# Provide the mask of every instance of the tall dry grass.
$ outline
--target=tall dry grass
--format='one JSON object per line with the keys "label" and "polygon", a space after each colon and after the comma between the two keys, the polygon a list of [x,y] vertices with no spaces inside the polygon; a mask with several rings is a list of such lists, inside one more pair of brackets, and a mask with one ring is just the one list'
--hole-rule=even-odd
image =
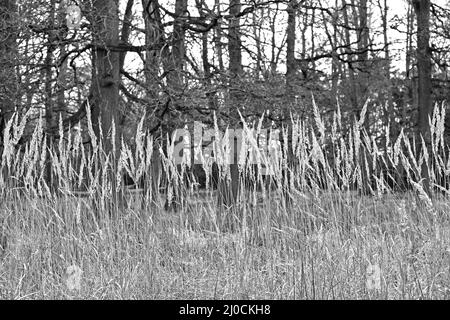
{"label": "tall dry grass", "polygon": [[[14,115],[5,128],[0,171],[0,241],[0,297],[8,299],[65,298],[234,299],[448,299],[450,295],[450,235],[448,189],[450,158],[444,136],[445,108],[436,108],[431,120],[431,145],[424,144],[419,153],[417,146],[422,142],[411,139],[402,131],[393,142],[387,134],[382,145],[363,131],[365,109],[350,131],[343,127],[339,110],[334,115],[331,128],[327,128],[315,104],[314,123],[308,124],[293,119],[291,126],[282,130],[283,144],[269,143],[269,153],[260,153],[254,134],[262,131],[262,120],[252,127],[244,126],[244,144],[248,146],[239,156],[240,190],[238,204],[228,209],[217,205],[217,192],[209,186],[206,190],[197,191],[195,178],[189,175],[189,166],[185,164],[177,167],[171,154],[174,144],[168,142],[165,151],[143,129],[143,120],[139,123],[133,148],[123,140],[112,143],[121,147],[106,155],[102,143],[95,138],[89,113],[87,131],[64,132],[60,120],[59,140],[55,143],[46,137],[42,116],[37,122],[27,144],[19,145],[30,115]],[[225,161],[229,147],[219,132],[216,121],[214,146],[221,178],[227,179],[229,171]],[[142,193],[125,188],[122,177],[125,172],[136,181],[144,178],[146,187]],[[163,168],[161,176],[152,175],[155,165],[152,154],[155,148],[160,153]],[[424,190],[424,169],[428,169],[433,198]],[[202,166],[208,178],[213,169],[211,159],[202,158]],[[166,199],[178,201],[177,211],[163,210]],[[72,270],[77,270],[79,285],[73,285]],[[93,141],[89,147],[83,143],[83,133]],[[256,155],[257,165],[250,165],[249,157]],[[272,173],[269,177],[261,174],[263,167]],[[371,273],[375,265],[380,270],[379,276]]]}

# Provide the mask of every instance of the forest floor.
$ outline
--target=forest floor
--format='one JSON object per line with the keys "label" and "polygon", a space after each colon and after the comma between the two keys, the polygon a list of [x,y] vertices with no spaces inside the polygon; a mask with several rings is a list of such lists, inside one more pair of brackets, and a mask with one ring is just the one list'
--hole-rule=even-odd
{"label": "forest floor", "polygon": [[434,209],[427,211],[412,194],[365,197],[352,193],[332,193],[317,195],[299,195],[288,205],[279,198],[267,194],[243,200],[235,211],[223,212],[218,210],[213,194],[194,197],[177,212],[165,212],[160,205],[144,208],[136,201],[120,212],[120,218],[106,217],[96,218],[88,200],[79,198],[51,199],[12,198],[0,204],[0,230],[4,245],[0,252],[0,299],[271,299],[450,299],[450,202],[443,198],[434,200]]}

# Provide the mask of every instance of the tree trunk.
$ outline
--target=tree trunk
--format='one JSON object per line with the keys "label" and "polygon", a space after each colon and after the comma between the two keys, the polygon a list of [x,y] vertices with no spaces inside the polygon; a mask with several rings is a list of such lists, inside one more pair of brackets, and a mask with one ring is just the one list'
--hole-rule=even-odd
{"label": "tree trunk", "polygon": [[288,4],[287,13],[288,13],[287,32],[286,41],[287,45],[286,58],[286,90],[289,101],[293,101],[294,97],[294,87],[296,71],[295,48],[295,44],[296,36],[295,38],[296,30],[296,0],[290,0]]}
{"label": "tree trunk", "polygon": [[[369,36],[368,15],[368,11],[367,0],[360,0],[358,6],[358,33],[357,37],[358,41],[358,83],[359,87],[358,94],[361,98],[359,107],[361,107],[366,101],[368,97],[368,83],[369,79],[368,70],[369,46]],[[358,116],[361,111],[358,110]],[[367,125],[366,127],[367,131],[369,129]],[[366,124],[370,123],[366,120]]]}
{"label": "tree trunk", "polygon": [[241,8],[241,4],[240,0],[230,0],[230,13],[231,17],[229,23],[229,38],[228,42],[229,58],[229,70],[232,76],[239,76],[242,72],[241,36],[240,29],[240,18],[236,16],[240,13]]}
{"label": "tree trunk", "polygon": [[[427,147],[431,145],[431,134],[428,119],[432,112],[431,87],[431,60],[432,56],[429,42],[430,40],[430,0],[413,0],[413,6],[414,6],[417,18],[417,55],[418,81],[418,100],[419,104],[418,115],[418,133],[423,136],[423,138]],[[428,194],[430,194],[430,185],[428,168],[427,168],[425,162],[422,168],[424,180],[424,187]]]}
{"label": "tree trunk", "polygon": [[[144,72],[146,87],[146,95],[148,100],[152,101],[158,98],[158,94],[159,88],[158,83],[159,71],[161,60],[161,50],[158,49],[163,47],[165,40],[163,27],[157,0],[152,1],[150,0],[142,0],[143,12],[143,17],[145,25],[145,45],[148,47],[152,46],[156,48],[148,49],[145,53]],[[167,54],[167,47],[165,45],[163,54]],[[149,110],[148,114],[151,114],[153,110]]]}
{"label": "tree trunk", "polygon": [[358,91],[354,69],[354,65],[351,45],[350,28],[351,28],[348,15],[348,3],[344,0],[342,2],[344,7],[343,12],[345,35],[345,42],[347,54],[348,68],[349,73],[350,89],[350,99],[354,112],[358,112],[359,106]]}
{"label": "tree trunk", "polygon": [[276,41],[277,33],[276,35],[277,16],[278,18],[279,5],[277,2],[274,10],[273,16],[270,20],[271,42],[271,50],[270,71],[270,75],[271,77],[276,75],[279,54],[281,51],[281,47],[277,55],[276,51],[277,47]]}
{"label": "tree trunk", "polygon": [[381,3],[379,4],[381,12],[383,30],[384,46],[384,57],[385,61],[384,66],[385,70],[385,79],[387,83],[387,93],[385,111],[385,120],[387,125],[388,123],[390,129],[388,133],[390,142],[395,138],[396,138],[397,128],[395,121],[395,116],[393,104],[392,99],[392,87],[390,73],[391,66],[390,47],[388,31],[388,9],[389,11],[387,0],[384,0],[383,5]]}
{"label": "tree trunk", "polygon": [[181,93],[183,89],[184,79],[183,73],[185,57],[185,28],[183,18],[187,11],[187,0],[176,0],[175,5],[175,15],[176,17],[174,23],[173,31],[171,39],[172,49],[170,60],[171,65],[172,69],[168,76],[168,85],[170,90],[177,94]]}
{"label": "tree trunk", "polygon": [[419,112],[418,113],[418,132],[423,135],[425,140],[428,141],[430,137],[428,117],[431,113],[432,104],[431,97],[431,52],[429,44],[430,38],[430,0],[414,0],[413,3],[417,17],[417,53],[418,83]]}
{"label": "tree trunk", "polygon": [[[340,69],[339,54],[337,46],[339,45],[338,38],[338,29],[339,7],[338,0],[335,0],[332,17],[332,25],[333,29],[331,33],[326,22],[324,25],[324,30],[326,34],[330,44],[332,50],[331,69],[331,82],[332,98],[337,100],[338,86],[340,73]],[[326,21],[326,17],[324,12],[321,12],[321,16],[324,21]],[[314,56],[315,52],[315,48],[311,50],[311,56]],[[313,44],[314,34],[311,34],[311,40]]]}
{"label": "tree trunk", "polygon": [[[229,100],[229,109],[230,119],[234,119],[238,122],[238,115],[237,111],[242,98],[240,94],[235,89],[239,84],[239,78],[243,72],[242,63],[240,23],[240,18],[237,16],[240,14],[241,6],[241,0],[229,0],[230,9],[229,11],[231,16],[229,22],[228,44],[229,58],[230,85]],[[233,159],[229,165],[229,173],[220,175],[218,187],[219,195],[219,205],[224,205],[225,207],[232,208],[235,204],[238,197],[239,189],[239,173],[237,161],[234,161],[236,152],[236,148],[232,148],[235,152]],[[230,139],[230,143],[234,143],[234,139]],[[230,128],[232,125],[230,122]],[[226,170],[224,167],[222,170]]]}
{"label": "tree trunk", "polygon": [[401,127],[405,127],[407,123],[407,111],[409,102],[413,107],[417,104],[414,99],[413,88],[413,83],[411,77],[411,64],[412,44],[414,17],[411,1],[408,1],[407,20],[406,45],[405,73],[406,77],[405,78],[407,87],[404,98],[406,102],[403,106],[401,110],[401,116],[402,120],[400,123]]}
{"label": "tree trunk", "polygon": [[[293,151],[291,146],[292,126],[290,124],[290,113],[295,100],[295,91],[297,88],[295,87],[297,75],[297,64],[295,56],[296,26],[296,18],[298,6],[297,0],[290,0],[287,8],[288,18],[286,34],[286,42],[287,46],[286,57],[286,73],[285,77],[286,85],[286,91],[288,102],[283,110],[283,117],[284,123],[282,124],[288,127],[287,141],[284,140],[284,134],[281,142],[287,153],[284,155],[288,158],[284,161],[283,187],[285,191],[284,198],[286,202],[286,206],[290,206],[290,187],[291,173],[289,168],[292,164],[293,156]],[[307,28],[306,22],[301,31],[302,39],[302,59],[306,58],[306,52],[305,41],[306,43],[305,32]],[[307,71],[305,70],[305,66],[301,66],[302,73],[305,78],[307,77]],[[302,63],[306,63],[303,60]]]}
{"label": "tree trunk", "polygon": [[[91,90],[93,97],[92,123],[97,142],[102,144],[102,150],[99,150],[99,165],[101,168],[104,164],[104,156],[110,155],[110,166],[101,170],[107,170],[107,174],[108,180],[111,184],[112,196],[111,207],[108,202],[108,210],[110,215],[115,215],[119,210],[123,203],[122,193],[116,190],[116,165],[119,158],[120,128],[118,124],[117,118],[119,103],[120,67],[120,56],[119,52],[110,50],[107,46],[117,46],[119,42],[119,24],[117,0],[95,0],[93,3],[92,22],[92,28],[94,43],[95,44],[92,56],[92,86]],[[113,133],[116,133],[113,140]]]}
{"label": "tree trunk", "polygon": [[[218,20],[217,25],[215,29],[215,45],[217,57],[218,59],[219,69],[222,73],[224,70],[223,53],[221,40],[222,42],[222,25],[221,20]],[[219,15],[221,10],[220,7],[220,0],[215,0],[215,6],[217,15],[218,13]]]}
{"label": "tree trunk", "polygon": [[15,29],[15,19],[16,5],[15,0],[0,0],[0,19],[1,23],[0,30],[0,156],[3,151],[3,133],[6,125],[15,109],[16,81],[15,65],[17,44],[17,33]]}
{"label": "tree trunk", "polygon": [[[92,114],[94,131],[99,141],[101,140],[106,154],[112,153],[113,149],[111,132],[113,122],[115,123],[117,132],[117,116],[119,100],[120,64],[119,53],[109,50],[107,46],[117,46],[119,41],[119,24],[117,2],[116,0],[97,0],[93,2],[94,16],[93,25],[94,39],[96,47],[93,50],[92,65],[93,69],[92,82],[92,89],[95,103]],[[115,142],[118,143],[118,138]]]}
{"label": "tree trunk", "polygon": [[[57,36],[59,44],[59,55],[58,60],[59,69],[57,81],[57,103],[58,111],[62,112],[66,111],[65,98],[66,84],[67,78],[68,63],[69,59],[65,58],[67,51],[66,45],[63,41],[67,35],[67,31],[65,30],[59,32]],[[58,9],[58,23],[61,24],[65,21],[65,8],[63,4],[64,3],[60,3]]]}
{"label": "tree trunk", "polygon": [[[145,46],[154,48],[145,51],[144,73],[146,89],[146,99],[154,105],[158,105],[160,87],[158,81],[160,74],[160,67],[162,62],[164,62],[163,68],[167,71],[167,59],[162,59],[162,56],[168,56],[169,54],[167,46],[165,46],[166,40],[164,36],[164,29],[162,22],[158,1],[156,0],[142,0],[143,17],[145,25]],[[145,203],[157,203],[159,196],[159,189],[162,171],[161,164],[161,158],[159,152],[158,145],[154,143],[152,153],[150,177],[145,178],[144,185],[144,193],[146,196]],[[150,127],[156,126],[154,117],[147,119]],[[147,110],[147,115],[153,114],[156,110]]]}
{"label": "tree trunk", "polygon": [[[217,104],[216,98],[214,92],[211,92],[211,87],[212,83],[211,81],[212,77],[211,70],[211,65],[209,61],[208,51],[209,51],[208,41],[209,39],[209,32],[204,32],[201,34],[202,44],[202,50],[201,57],[202,55],[203,77],[203,83],[205,87],[207,100],[208,100],[208,107],[212,110],[216,110]],[[206,19],[202,6],[204,2],[200,0],[196,0],[196,4],[199,14],[202,19]]]}
{"label": "tree trunk", "polygon": [[[258,11],[255,10],[252,15],[253,23],[253,35],[255,40],[256,50],[256,60],[255,79],[258,80],[262,72],[262,68],[263,58],[262,54],[261,33],[261,27],[258,26],[262,23],[262,18],[263,17],[258,17]],[[262,16],[264,15],[264,11],[260,10]]]}
{"label": "tree trunk", "polygon": [[[50,30],[47,35],[47,52],[46,52],[44,73],[45,81],[45,125],[47,129],[53,128],[54,124],[53,118],[54,114],[54,109],[53,90],[52,86],[53,76],[52,68],[54,56],[54,52],[56,48],[57,37],[53,29],[55,28],[56,10],[56,0],[51,0],[50,5],[49,18],[48,22]],[[55,189],[52,183],[52,176],[51,163],[47,162],[45,166],[45,172],[44,176],[47,184],[50,188],[50,190],[55,190]],[[53,138],[51,134],[47,134],[47,145],[51,145],[53,141]],[[49,159],[49,153],[47,150],[47,159]]]}

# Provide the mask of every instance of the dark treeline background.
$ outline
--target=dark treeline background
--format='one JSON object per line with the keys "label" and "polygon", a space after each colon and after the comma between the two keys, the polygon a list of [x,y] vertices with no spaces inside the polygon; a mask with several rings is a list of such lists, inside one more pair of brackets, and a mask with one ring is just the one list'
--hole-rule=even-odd
{"label": "dark treeline background", "polygon": [[[0,133],[14,112],[22,114],[31,109],[31,120],[44,116],[48,139],[58,139],[59,118],[63,120],[64,129],[68,130],[79,123],[85,127],[86,107],[90,106],[96,136],[109,134],[112,123],[116,125],[116,134],[130,140],[140,118],[146,114],[145,129],[156,136],[162,137],[175,128],[181,128],[195,120],[212,125],[214,112],[221,127],[238,126],[240,119],[237,109],[249,123],[265,115],[266,125],[279,127],[293,118],[309,121],[313,118],[313,95],[325,122],[331,125],[333,112],[340,108],[343,125],[350,127],[365,103],[369,101],[364,129],[381,142],[387,137],[385,127],[389,127],[389,138],[394,139],[403,127],[407,132],[420,132],[428,140],[428,118],[434,105],[444,103],[449,95],[450,11],[447,1],[411,0],[395,1],[379,0],[254,0],[95,0],[91,1],[35,0],[0,0]],[[82,19],[79,28],[72,29],[67,26],[67,8],[75,4],[81,9]],[[32,120],[26,132],[32,132]]]}

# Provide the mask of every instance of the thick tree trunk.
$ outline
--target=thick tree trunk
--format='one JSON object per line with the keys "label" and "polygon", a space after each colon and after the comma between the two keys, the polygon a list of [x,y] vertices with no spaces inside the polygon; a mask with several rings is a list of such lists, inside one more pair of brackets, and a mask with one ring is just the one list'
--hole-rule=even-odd
{"label": "thick tree trunk", "polygon": [[367,0],[360,0],[358,6],[358,33],[357,37],[358,41],[358,58],[361,71],[366,71],[368,58],[369,40],[369,36],[368,13],[368,9]]}
{"label": "thick tree trunk", "polygon": [[[57,103],[58,111],[62,112],[66,111],[65,98],[66,84],[66,80],[68,68],[68,64],[69,60],[65,58],[67,51],[66,45],[63,41],[67,35],[67,31],[65,30],[59,32],[57,36],[60,43],[59,46],[59,55],[58,60],[59,69],[57,81]],[[65,21],[66,17],[65,7],[61,2],[58,7],[58,23],[61,24]]]}
{"label": "thick tree trunk", "polygon": [[[106,47],[110,45],[117,46],[119,41],[119,22],[118,15],[117,0],[97,0],[93,2],[93,27],[94,39],[96,46],[93,52],[92,63],[92,87],[95,103],[93,110],[92,117],[94,130],[98,140],[102,140],[105,153],[108,154],[113,151],[112,139],[112,125],[115,124],[116,128],[116,134],[118,133],[117,118],[119,103],[120,62],[118,52],[111,51]],[[116,143],[119,142],[116,136]]]}
{"label": "thick tree trunk", "polygon": [[[167,46],[164,45],[166,41],[158,2],[157,0],[142,0],[143,17],[145,25],[145,43],[147,47],[154,47],[145,52],[144,72],[146,88],[146,97],[148,101],[153,102],[153,105],[158,105],[158,101],[160,88],[158,81],[160,74],[160,67],[162,62],[166,62],[165,69],[167,64],[167,59],[162,59],[162,56],[167,56],[169,55]],[[159,199],[159,189],[162,172],[161,159],[159,152],[158,146],[155,142],[152,149],[150,177],[145,177],[144,185],[145,203],[157,203]],[[149,118],[147,119],[149,127],[153,127],[155,119]],[[147,110],[147,114],[153,114],[156,110]]]}
{"label": "thick tree trunk", "polygon": [[[163,48],[163,43],[167,40],[165,40],[160,11],[158,7],[158,0],[142,0],[143,12],[143,17],[145,25],[145,45],[149,47],[151,46],[155,48]],[[147,99],[151,101],[157,99],[159,88],[158,83],[159,71],[161,60],[161,50],[157,49],[150,49],[145,52],[144,72],[146,87],[146,93]],[[163,54],[167,55],[167,47],[165,45]],[[149,115],[154,110],[148,110]]]}
{"label": "thick tree trunk", "polygon": [[[418,100],[419,104],[418,115],[418,133],[423,136],[426,146],[429,147],[431,143],[431,134],[428,119],[432,112],[432,99],[431,95],[432,91],[431,82],[431,60],[432,56],[429,41],[430,43],[430,11],[431,5],[430,0],[413,0],[413,4],[417,17],[417,55],[418,81]],[[424,186],[428,194],[430,194],[430,185],[428,168],[426,167],[425,162],[422,168],[422,174],[424,178]]]}
{"label": "thick tree trunk", "polygon": [[116,170],[117,162],[119,158],[120,128],[118,120],[120,73],[120,56],[119,52],[109,50],[108,46],[117,46],[119,42],[119,31],[118,4],[118,0],[93,0],[92,25],[93,38],[95,45],[92,56],[92,86],[91,90],[93,97],[92,124],[98,143],[102,142],[102,149],[99,154],[100,158],[99,167],[104,165],[104,155],[110,155],[109,167],[101,169],[107,171],[108,180],[111,184],[112,196],[111,206],[107,202],[107,209],[110,215],[115,216],[120,210],[123,204],[123,197],[122,193],[116,189]]}
{"label": "thick tree trunk", "polygon": [[[230,85],[229,100],[229,109],[230,119],[239,120],[237,111],[242,99],[241,95],[235,90],[239,83],[239,78],[243,72],[242,63],[240,20],[238,16],[241,11],[241,0],[229,0],[230,9],[229,11],[231,16],[229,22],[228,44],[229,60]],[[238,165],[235,159],[235,154],[233,154],[231,163],[229,165],[229,173],[220,177],[218,185],[219,197],[219,205],[224,205],[225,207],[232,208],[235,204],[238,197],[239,189],[239,176]],[[234,140],[230,140],[230,143],[234,143]],[[233,124],[229,123],[231,128]],[[236,148],[232,148],[236,152]]]}
{"label": "thick tree trunk", "polygon": [[172,45],[172,50],[170,59],[171,66],[171,70],[168,76],[168,86],[170,90],[172,90],[175,95],[180,93],[183,89],[184,81],[184,77],[183,73],[185,57],[185,28],[183,18],[187,11],[187,0],[176,0],[175,5],[175,18],[172,36],[170,40]]}
{"label": "thick tree trunk", "polygon": [[431,113],[432,106],[431,95],[431,52],[429,44],[430,38],[430,0],[414,0],[413,3],[417,17],[417,64],[419,81],[418,86],[419,109],[418,116],[418,132],[424,136],[428,142],[430,133],[429,128],[428,117]]}
{"label": "thick tree trunk", "polygon": [[229,38],[228,42],[229,60],[229,70],[232,75],[240,75],[242,72],[242,59],[241,46],[240,19],[238,15],[241,9],[241,0],[230,0],[230,13],[231,17],[229,23]]}

